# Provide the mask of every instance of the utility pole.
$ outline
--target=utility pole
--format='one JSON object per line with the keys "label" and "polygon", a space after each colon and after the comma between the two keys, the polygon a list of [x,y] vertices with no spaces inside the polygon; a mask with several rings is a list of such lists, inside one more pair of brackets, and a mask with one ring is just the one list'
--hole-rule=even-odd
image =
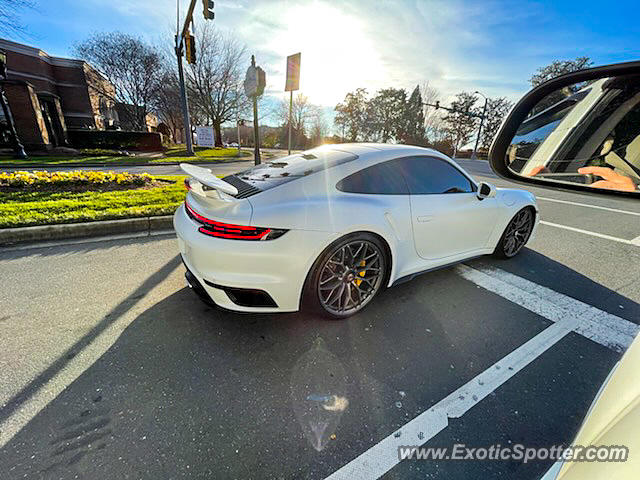
{"label": "utility pole", "polygon": [[240,121],[238,118],[237,123],[237,134],[238,152],[239,154],[241,149],[241,145],[240,126]]}
{"label": "utility pole", "polygon": [[[260,140],[259,136],[258,113],[257,100],[258,94],[252,96],[253,111],[254,127],[254,159],[255,165],[261,164],[260,151]],[[254,69],[256,68],[255,61],[255,57],[253,54],[251,60],[251,65]]]}
{"label": "utility pole", "polygon": [[184,79],[182,60],[182,53],[181,46],[178,46],[178,37],[176,34],[176,53],[178,65],[178,71],[183,113],[183,119],[186,148],[186,156],[194,156],[189,112],[188,107],[188,102]]}
{"label": "utility pole", "polygon": [[[194,156],[193,145],[193,139],[191,129],[187,95],[184,78],[184,74],[182,61],[184,41],[185,36],[188,32],[189,26],[193,19],[193,13],[195,6],[196,0],[191,0],[185,19],[184,25],[181,33],[177,30],[175,40],[175,51],[177,60],[181,99],[182,100],[183,118],[186,148],[186,156]],[[177,0],[177,6],[179,9],[179,0]]]}
{"label": "utility pole", "polygon": [[300,69],[301,57],[301,53],[297,53],[287,57],[287,75],[286,79],[285,90],[290,92],[289,122],[288,129],[288,154],[291,154],[292,123],[293,107],[293,91],[299,90]]}
{"label": "utility pole", "polygon": [[291,155],[291,148],[292,126],[292,118],[293,96],[293,91],[290,91],[290,104],[289,115],[288,136],[288,155]]}
{"label": "utility pole", "polygon": [[482,114],[480,118],[480,122],[475,144],[471,159],[477,160],[477,153],[479,142],[481,135],[482,129],[488,103],[488,98],[483,94],[478,91],[473,92],[480,95],[485,98],[484,106]]}
{"label": "utility pole", "polygon": [[238,154],[240,154],[241,149],[240,128],[239,106],[239,99],[238,88],[236,84],[236,114],[237,136],[237,146]]}
{"label": "utility pole", "polygon": [[[179,4],[180,0],[176,0],[177,4],[177,28],[175,40],[175,51],[177,60],[180,89],[182,103],[186,148],[186,156],[194,156],[193,145],[193,140],[189,114],[187,94],[185,84],[183,67],[182,63],[183,51],[186,41],[192,42],[193,40],[189,32],[189,27],[193,22],[193,13],[197,0],[191,0],[185,19],[181,34],[179,30]],[[214,20],[214,2],[210,0],[203,0],[203,15],[206,20]],[[191,63],[195,63],[195,51],[189,61]],[[190,46],[195,47],[195,42]]]}
{"label": "utility pole", "polygon": [[255,165],[259,165],[261,163],[260,152],[260,144],[257,105],[257,98],[264,93],[264,91],[266,84],[266,75],[263,69],[255,65],[255,56],[251,55],[251,65],[248,67],[245,78],[244,83],[245,94],[252,99],[253,108],[254,130],[254,159]]}

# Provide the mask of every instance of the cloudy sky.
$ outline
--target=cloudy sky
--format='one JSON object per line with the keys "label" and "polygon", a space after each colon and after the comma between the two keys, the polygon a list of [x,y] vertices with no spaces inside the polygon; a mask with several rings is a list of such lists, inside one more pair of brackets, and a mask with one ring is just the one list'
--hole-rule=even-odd
{"label": "cloudy sky", "polygon": [[[217,0],[215,25],[236,35],[267,73],[268,90],[276,97],[283,97],[286,55],[302,51],[301,91],[317,104],[332,108],[348,91],[365,86],[370,92],[389,86],[411,88],[426,81],[439,90],[444,101],[457,92],[478,90],[489,96],[506,96],[514,100],[528,89],[528,79],[537,68],[554,60],[590,56],[597,65],[640,58],[640,24],[637,20],[638,0],[591,1],[467,0],[359,0],[337,1]],[[74,42],[84,39],[93,32],[118,30],[138,35],[154,43],[169,42],[176,26],[176,0],[38,0],[39,7],[23,16],[28,33],[11,39],[36,46],[53,55],[69,56]],[[201,1],[197,0],[196,17],[201,20]],[[190,0],[179,0],[183,13]]]}

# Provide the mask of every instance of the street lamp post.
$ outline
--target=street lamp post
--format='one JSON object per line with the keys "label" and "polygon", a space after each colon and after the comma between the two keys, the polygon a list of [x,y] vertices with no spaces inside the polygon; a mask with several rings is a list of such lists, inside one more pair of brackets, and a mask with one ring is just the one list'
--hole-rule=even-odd
{"label": "street lamp post", "polygon": [[20,142],[15,125],[15,123],[7,99],[5,96],[3,85],[1,82],[6,79],[6,53],[0,49],[0,104],[8,127],[10,139],[14,150],[15,157],[19,159],[24,159],[28,158],[23,146]]}
{"label": "street lamp post", "polygon": [[477,153],[479,142],[481,135],[484,119],[485,118],[488,101],[488,99],[485,95],[478,91],[475,91],[474,94],[478,94],[482,96],[485,100],[483,111],[480,120],[480,122],[475,144],[471,159],[477,160]]}

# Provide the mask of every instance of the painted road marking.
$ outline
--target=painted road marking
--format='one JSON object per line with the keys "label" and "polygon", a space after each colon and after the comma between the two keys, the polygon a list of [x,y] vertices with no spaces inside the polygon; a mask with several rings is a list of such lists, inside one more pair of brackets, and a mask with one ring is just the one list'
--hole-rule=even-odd
{"label": "painted road marking", "polygon": [[636,212],[606,207],[575,202],[546,197],[536,196],[537,199],[540,200],[553,202],[572,205],[577,206],[597,209],[619,213],[632,215],[636,216],[640,216],[640,212]]}
{"label": "painted road marking", "polygon": [[622,352],[628,348],[639,331],[640,327],[632,322],[555,291],[503,270],[493,267],[484,267],[472,268],[465,265],[460,265],[455,268],[462,277],[527,309],[554,322],[570,317],[577,319],[575,332],[600,344],[618,352]]}
{"label": "painted road marking", "polygon": [[640,242],[638,242],[639,236],[631,240],[621,238],[599,233],[568,226],[545,221],[541,220],[539,223],[545,225],[563,229],[596,237],[617,242],[636,246],[640,246]]}
{"label": "painted road marking", "polygon": [[422,445],[447,427],[449,418],[459,418],[568,334],[574,331],[617,351],[629,345],[638,329],[637,325],[517,276],[494,268],[475,269],[461,264],[456,270],[462,277],[531,311],[552,320],[553,324],[437,403],[430,408],[329,476],[326,480],[377,479],[398,464],[398,447],[404,445]]}

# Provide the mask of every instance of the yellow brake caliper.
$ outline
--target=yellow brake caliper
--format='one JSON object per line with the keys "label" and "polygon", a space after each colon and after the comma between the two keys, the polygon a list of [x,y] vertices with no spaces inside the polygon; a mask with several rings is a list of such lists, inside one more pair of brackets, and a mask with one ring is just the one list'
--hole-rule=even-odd
{"label": "yellow brake caliper", "polygon": [[[357,279],[359,278],[355,279],[355,282],[357,286],[360,286],[362,279]],[[367,265],[366,264],[365,260],[362,260],[359,265],[359,266],[363,267]],[[358,275],[363,278],[364,278],[366,270],[361,272]]]}

